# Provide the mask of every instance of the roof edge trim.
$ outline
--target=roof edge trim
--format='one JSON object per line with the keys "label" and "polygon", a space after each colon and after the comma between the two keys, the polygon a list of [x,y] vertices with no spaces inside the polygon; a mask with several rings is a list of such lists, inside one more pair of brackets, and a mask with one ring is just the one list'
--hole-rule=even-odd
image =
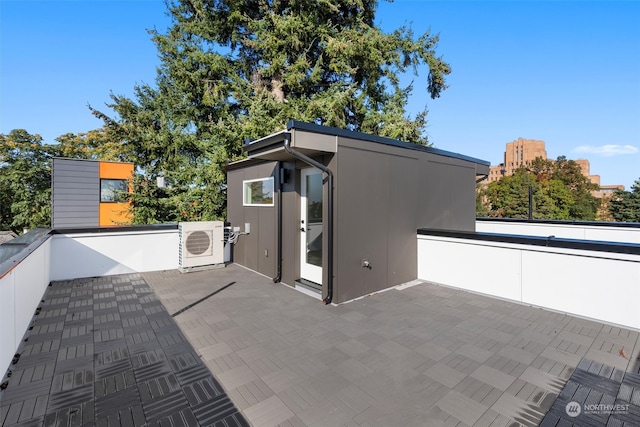
{"label": "roof edge trim", "polygon": [[310,123],[291,120],[287,123],[287,131],[294,129],[303,130],[318,133],[341,137],[357,139],[372,142],[430,153],[458,159],[475,163],[486,166],[490,166],[490,162],[461,154],[453,152],[403,141],[386,137],[332,127]]}

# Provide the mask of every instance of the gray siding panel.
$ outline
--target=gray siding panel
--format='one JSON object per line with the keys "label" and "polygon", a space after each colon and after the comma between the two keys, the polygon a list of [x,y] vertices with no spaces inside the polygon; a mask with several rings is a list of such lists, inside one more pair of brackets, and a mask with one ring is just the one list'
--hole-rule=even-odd
{"label": "gray siding panel", "polygon": [[[416,231],[418,199],[423,197],[419,183],[419,162],[417,153],[390,146],[373,145],[365,141],[341,140],[338,153],[337,204],[337,262],[339,279],[334,290],[336,302],[342,302],[359,296],[413,280],[417,277],[416,258],[417,254]],[[368,259],[372,269],[362,268],[362,259]]]}
{"label": "gray siding panel", "polygon": [[408,282],[417,278],[417,252],[416,229],[418,210],[418,200],[426,196],[422,192],[423,187],[419,183],[419,161],[415,159],[409,159],[404,157],[390,156],[388,166],[388,179],[389,185],[388,204],[389,208],[388,247],[388,275],[387,282],[390,286]]}
{"label": "gray siding panel", "polygon": [[55,158],[53,160],[52,181],[52,228],[75,226],[99,226],[99,196],[100,192],[99,171],[99,162]]}
{"label": "gray siding panel", "polygon": [[[257,207],[258,211],[258,237],[259,241],[258,254],[258,271],[266,276],[273,277],[276,275],[276,262],[277,258],[276,253],[277,226],[276,222],[277,218],[276,212],[277,208],[277,198],[274,187],[274,207]],[[259,166],[260,177],[267,177],[274,176],[277,168],[275,162]],[[278,180],[274,178],[274,186]]]}
{"label": "gray siding panel", "polygon": [[274,176],[277,163],[271,162],[266,164],[250,166],[246,168],[229,171],[227,181],[228,188],[227,199],[228,206],[227,216],[232,227],[240,227],[241,232],[245,230],[245,223],[250,223],[250,233],[239,237],[238,242],[233,249],[234,262],[245,266],[262,274],[272,277],[276,274],[277,253],[276,238],[277,229],[276,224],[276,205],[272,206],[243,206],[243,181]]}
{"label": "gray siding panel", "polygon": [[[89,166],[82,165],[79,161],[74,161],[74,162],[60,166],[59,162],[56,162],[56,166],[58,171],[63,171],[65,174],[65,176],[72,177],[79,177],[84,175],[88,173],[92,173],[95,169],[95,165]],[[94,164],[99,165],[99,162],[91,161],[87,161]]]}
{"label": "gray siding panel", "polygon": [[[99,198],[99,192],[95,192],[97,188],[99,190],[99,177],[92,178],[92,181],[86,181],[90,178],[88,175],[80,179],[72,180],[68,180],[58,179],[56,183],[56,188],[58,192],[63,194],[66,193],[62,190],[70,190],[65,194],[73,194],[82,193],[91,194],[95,199]],[[97,182],[91,182],[97,180]]]}
{"label": "gray siding panel", "polygon": [[[258,271],[258,252],[259,248],[258,231],[258,208],[251,206],[243,206],[245,222],[250,224],[251,228],[251,234],[241,236],[240,239],[243,239],[245,244],[244,248],[245,266],[253,270]],[[260,178],[259,166],[255,166],[245,169],[244,180],[248,180]],[[243,188],[241,183],[240,187],[234,191],[241,199],[243,196]],[[244,223],[240,224],[232,224],[240,226],[241,230],[244,230]]]}
{"label": "gray siding panel", "polygon": [[446,163],[432,160],[428,162],[427,166],[422,172],[422,177],[425,187],[425,197],[423,207],[417,228],[427,228],[451,230],[475,231],[475,169],[471,163],[467,166],[455,164],[451,162]]}
{"label": "gray siding panel", "polygon": [[73,217],[77,218],[84,217],[88,214],[91,214],[96,211],[95,207],[90,205],[82,204],[69,205],[65,204],[58,204],[55,209],[57,213],[69,218]]}
{"label": "gray siding panel", "polygon": [[[342,302],[387,287],[387,262],[389,215],[389,184],[387,178],[387,161],[386,154],[340,146],[339,151],[338,209],[337,232],[339,282],[333,286],[337,302]],[[368,259],[372,267],[368,269],[362,267],[362,259]]]}
{"label": "gray siding panel", "polygon": [[[227,219],[232,226],[243,227],[245,222],[245,218],[244,209],[242,203],[242,182],[244,178],[244,169],[229,171],[227,177]],[[245,240],[240,238],[233,247],[233,261],[241,265],[245,265]]]}
{"label": "gray siding panel", "polygon": [[283,225],[282,232],[282,282],[292,286],[294,285],[294,281],[300,277],[299,268],[299,239],[300,217],[298,179],[296,178],[297,172],[295,168],[295,163],[284,163],[283,167],[289,171],[289,178],[288,182],[284,184],[282,198],[283,196],[282,221]]}
{"label": "gray siding panel", "polygon": [[[80,195],[75,192],[71,193],[66,193],[58,192],[56,196],[56,201],[79,201],[84,200],[87,198],[81,194]],[[95,200],[99,202],[99,195],[95,195]]]}

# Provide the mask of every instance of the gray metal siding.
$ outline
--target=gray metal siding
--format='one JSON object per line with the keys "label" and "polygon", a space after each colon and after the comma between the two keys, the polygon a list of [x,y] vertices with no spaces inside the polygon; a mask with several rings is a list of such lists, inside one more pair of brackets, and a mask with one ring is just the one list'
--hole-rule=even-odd
{"label": "gray metal siding", "polygon": [[237,263],[260,273],[271,277],[275,276],[277,256],[276,235],[276,218],[277,199],[272,206],[243,206],[243,181],[253,179],[275,176],[276,162],[271,162],[265,164],[250,166],[245,168],[234,170],[228,172],[227,191],[228,206],[227,217],[232,227],[239,227],[241,231],[245,231],[245,223],[250,223],[250,233],[246,235],[241,235],[233,249],[233,260]]}
{"label": "gray metal siding", "polygon": [[[244,169],[232,170],[227,172],[227,219],[233,226],[244,227],[245,219],[242,197],[242,182],[244,178]],[[233,261],[241,265],[245,265],[245,240],[239,238],[237,242],[233,247]]]}
{"label": "gray metal siding", "polygon": [[[277,179],[274,179],[274,207],[257,207],[258,213],[258,219],[256,224],[251,223],[252,231],[257,225],[258,246],[257,250],[258,272],[270,277],[274,277],[276,273],[276,262],[277,258],[276,253],[277,225],[276,223],[277,217],[276,213],[277,209],[277,195],[275,185],[277,185]],[[274,176],[277,170],[276,163],[270,163],[259,166],[260,178]]]}
{"label": "gray metal siding", "polygon": [[418,200],[425,195],[421,193],[422,187],[418,181],[419,173],[419,164],[418,160],[390,156],[388,166],[389,195],[388,199],[389,211],[388,246],[388,274],[387,283],[395,285],[407,282],[417,278],[417,252],[416,229],[418,210]]}
{"label": "gray metal siding", "polygon": [[[406,156],[406,150],[385,146],[373,146],[367,142],[341,139],[338,153],[337,204],[337,275],[339,279],[334,290],[337,303],[415,279],[417,274],[416,257],[417,248],[416,241],[417,191],[419,187],[417,181],[418,161],[416,155]],[[362,259],[368,259],[372,269],[362,268]]]}
{"label": "gray metal siding", "polygon": [[[386,177],[387,166],[384,156],[376,153],[340,146],[339,153],[338,201],[337,206],[338,218],[336,222],[337,232],[338,260],[337,267],[340,279],[334,288],[336,302],[341,302],[386,287],[387,273],[388,224],[389,220],[388,205],[388,189]],[[362,259],[368,259],[373,267],[369,270],[361,267]]]}
{"label": "gray metal siding", "polygon": [[475,169],[472,164],[466,165],[456,164],[443,157],[444,162],[433,160],[428,161],[425,168],[421,172],[425,190],[425,198],[421,200],[421,208],[417,228],[426,228],[471,231],[475,230]]}
{"label": "gray metal siding", "polygon": [[283,189],[282,214],[282,277],[281,279],[283,283],[293,286],[295,280],[299,278],[299,232],[300,216],[298,180],[296,176],[299,171],[295,170],[295,162],[287,162],[281,165],[289,171],[289,179],[284,185]]}
{"label": "gray metal siding", "polygon": [[54,158],[52,172],[52,228],[77,227],[95,227],[99,225],[99,197],[100,193],[99,162],[95,161],[62,159]]}

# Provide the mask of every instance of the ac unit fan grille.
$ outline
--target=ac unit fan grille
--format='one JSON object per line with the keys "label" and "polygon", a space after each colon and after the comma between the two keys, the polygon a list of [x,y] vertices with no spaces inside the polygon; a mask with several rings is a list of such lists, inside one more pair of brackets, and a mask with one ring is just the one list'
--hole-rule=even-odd
{"label": "ac unit fan grille", "polygon": [[189,233],[186,239],[185,243],[185,247],[187,251],[190,255],[199,255],[203,254],[209,250],[211,243],[211,239],[208,233],[204,231],[194,231]]}

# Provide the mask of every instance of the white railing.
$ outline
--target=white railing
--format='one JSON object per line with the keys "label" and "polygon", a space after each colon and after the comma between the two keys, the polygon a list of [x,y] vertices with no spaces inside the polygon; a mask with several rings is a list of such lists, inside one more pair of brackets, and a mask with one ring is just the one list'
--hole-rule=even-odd
{"label": "white railing", "polygon": [[418,234],[418,278],[427,281],[572,314],[640,330],[640,311],[637,306],[640,299],[640,255],[635,254],[555,247],[466,238]]}
{"label": "white railing", "polygon": [[640,224],[600,223],[583,223],[585,224],[556,221],[506,221],[481,219],[476,221],[476,232],[483,232],[522,235],[547,237],[545,236],[554,236],[558,238],[564,238],[588,240],[636,243],[640,244]]}
{"label": "white railing", "polygon": [[18,348],[47,287],[50,281],[50,238],[46,240],[29,253],[27,257],[18,262],[0,277],[0,380],[2,377],[5,369],[10,366],[12,359]]}

